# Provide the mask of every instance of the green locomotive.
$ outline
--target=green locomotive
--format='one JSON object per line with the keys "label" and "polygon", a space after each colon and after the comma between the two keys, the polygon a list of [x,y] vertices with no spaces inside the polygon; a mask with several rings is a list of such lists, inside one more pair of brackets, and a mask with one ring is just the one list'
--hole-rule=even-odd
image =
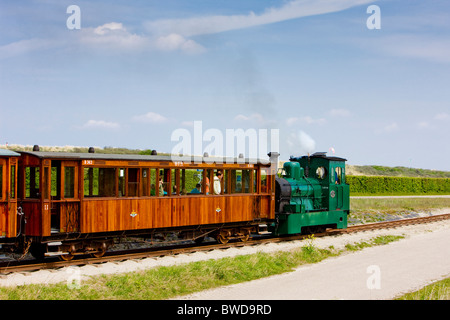
{"label": "green locomotive", "polygon": [[342,229],[347,227],[347,216],[349,212],[349,186],[345,181],[345,159],[337,157],[329,157],[324,153],[315,153],[310,156],[291,157],[289,162],[284,163],[282,176],[276,178],[276,192],[275,214],[276,222],[272,226],[271,231],[276,235],[323,232],[327,228],[338,228]]}

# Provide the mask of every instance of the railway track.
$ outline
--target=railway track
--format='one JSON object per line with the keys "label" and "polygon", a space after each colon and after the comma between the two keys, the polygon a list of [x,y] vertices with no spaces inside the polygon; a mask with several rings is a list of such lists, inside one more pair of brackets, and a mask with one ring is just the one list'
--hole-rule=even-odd
{"label": "railway track", "polygon": [[[150,257],[159,257],[200,252],[205,252],[215,250],[223,250],[231,248],[258,245],[266,243],[300,240],[308,237],[308,235],[295,235],[279,237],[261,236],[255,237],[245,242],[236,241],[225,244],[218,244],[215,242],[209,242],[201,244],[188,244],[174,245],[154,248],[137,249],[111,252],[107,252],[104,257],[98,258],[85,256],[81,256],[76,259],[69,261],[60,261],[54,258],[48,259],[44,262],[39,262],[34,260],[14,261],[0,263],[0,274],[7,274],[17,272],[26,272],[47,269],[56,269],[71,266],[93,265],[108,262],[118,262],[126,260],[149,258]],[[426,223],[450,219],[450,214],[442,214],[426,217],[405,219],[392,221],[388,221],[351,226],[346,229],[327,229],[326,232],[315,234],[315,237],[319,237],[381,229],[385,229],[417,224]]]}

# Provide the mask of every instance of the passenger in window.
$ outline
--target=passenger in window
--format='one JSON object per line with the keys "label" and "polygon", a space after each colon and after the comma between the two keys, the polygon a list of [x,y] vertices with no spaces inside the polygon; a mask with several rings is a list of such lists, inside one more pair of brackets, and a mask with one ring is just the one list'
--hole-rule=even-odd
{"label": "passenger in window", "polygon": [[218,170],[215,177],[214,178],[214,194],[219,195],[221,192],[221,181],[223,177],[223,173],[219,170]]}
{"label": "passenger in window", "polygon": [[164,178],[160,177],[159,182],[159,196],[167,195],[167,193],[164,189],[164,184],[163,179]]}
{"label": "passenger in window", "polygon": [[200,194],[201,192],[201,184],[197,183],[195,188],[192,189],[190,193],[193,194]]}
{"label": "passenger in window", "polygon": [[206,195],[210,194],[209,193],[210,187],[210,182],[208,177],[206,177],[205,182],[205,187]]}

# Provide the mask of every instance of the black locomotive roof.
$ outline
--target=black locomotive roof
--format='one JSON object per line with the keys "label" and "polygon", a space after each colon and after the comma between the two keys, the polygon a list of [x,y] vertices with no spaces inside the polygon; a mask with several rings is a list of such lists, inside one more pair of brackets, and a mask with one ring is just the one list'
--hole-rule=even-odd
{"label": "black locomotive roof", "polygon": [[223,157],[214,157],[192,156],[184,156],[183,159],[177,159],[169,155],[150,155],[128,154],[116,154],[94,153],[75,153],[57,152],[35,151],[20,151],[21,154],[26,154],[37,157],[41,159],[55,159],[78,160],[112,160],[135,161],[164,161],[173,162],[182,161],[186,163],[193,162],[191,163],[197,162],[212,163],[216,162],[221,163],[249,163],[268,164],[270,160],[260,159],[239,158]]}
{"label": "black locomotive roof", "polygon": [[346,161],[348,160],[343,158],[331,156],[326,156],[326,152],[317,152],[313,154],[308,156],[308,155],[300,157],[293,157],[291,156],[290,160],[293,161],[297,161],[301,159],[314,158],[321,158],[326,159],[332,161]]}

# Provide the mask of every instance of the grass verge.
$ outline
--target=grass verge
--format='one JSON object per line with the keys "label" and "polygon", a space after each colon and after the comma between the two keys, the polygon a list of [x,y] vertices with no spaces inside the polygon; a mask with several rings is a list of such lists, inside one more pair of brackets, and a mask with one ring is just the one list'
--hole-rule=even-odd
{"label": "grass verge", "polygon": [[365,198],[361,199],[351,199],[350,206],[349,224],[362,223],[366,223],[382,221],[393,219],[397,219],[400,217],[413,217],[419,212],[425,212],[435,209],[450,208],[450,198]]}
{"label": "grass verge", "polygon": [[397,298],[396,300],[450,300],[450,278],[449,278],[433,283],[415,292],[409,293]]}
{"label": "grass verge", "polygon": [[330,257],[339,255],[345,252],[357,250],[370,246],[381,245],[400,239],[402,237],[385,236],[375,238],[368,242],[360,243],[339,251],[331,247],[327,249],[317,248],[314,244],[314,236],[308,239],[305,246],[291,251],[282,251],[270,254],[261,252],[254,254],[204,261],[194,262],[182,265],[167,266],[136,272],[112,275],[104,275],[92,278],[77,286],[70,287],[65,283],[50,285],[30,285],[0,288],[0,299],[23,300],[101,300],[111,299],[132,300],[156,300],[169,298],[226,285],[234,284],[292,271],[297,267],[304,264],[316,263]]}

